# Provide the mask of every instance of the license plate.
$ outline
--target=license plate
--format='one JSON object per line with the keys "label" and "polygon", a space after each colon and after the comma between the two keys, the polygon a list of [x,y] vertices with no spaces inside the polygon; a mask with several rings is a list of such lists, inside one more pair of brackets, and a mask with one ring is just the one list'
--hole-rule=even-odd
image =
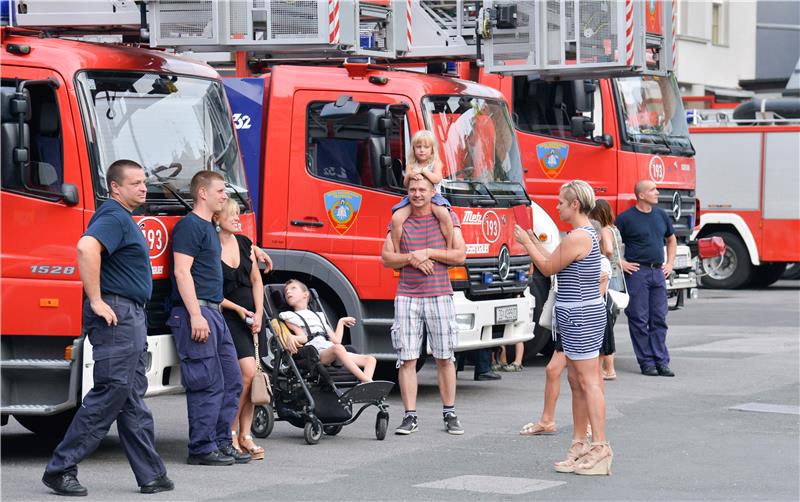
{"label": "license plate", "polygon": [[518,314],[517,305],[511,305],[505,306],[495,307],[495,324],[504,324],[514,322],[517,320]]}
{"label": "license plate", "polygon": [[678,270],[692,267],[691,266],[691,259],[686,256],[677,256],[675,260],[673,268]]}

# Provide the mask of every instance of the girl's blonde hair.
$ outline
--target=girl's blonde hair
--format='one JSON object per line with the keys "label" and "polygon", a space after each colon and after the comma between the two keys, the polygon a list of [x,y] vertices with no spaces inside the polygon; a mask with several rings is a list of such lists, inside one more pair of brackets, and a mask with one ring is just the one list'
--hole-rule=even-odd
{"label": "girl's blonde hair", "polygon": [[407,167],[412,168],[419,166],[415,156],[414,149],[417,144],[426,144],[432,148],[432,156],[431,160],[434,166],[439,165],[440,163],[438,144],[435,136],[430,130],[420,130],[414,134],[410,142],[409,150],[406,156],[407,160]]}
{"label": "girl's blonde hair", "polygon": [[587,214],[595,207],[595,198],[594,191],[591,186],[587,182],[580,180],[574,180],[567,183],[563,184],[560,190],[563,193],[566,200],[571,203],[573,201],[578,200],[580,213]]}

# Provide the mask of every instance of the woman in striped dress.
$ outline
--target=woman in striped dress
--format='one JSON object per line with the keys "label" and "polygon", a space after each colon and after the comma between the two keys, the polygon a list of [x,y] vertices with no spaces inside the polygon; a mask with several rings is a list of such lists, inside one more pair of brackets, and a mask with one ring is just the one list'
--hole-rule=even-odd
{"label": "woman in striped dress", "polygon": [[[595,205],[594,192],[589,184],[580,180],[575,180],[561,186],[557,209],[561,220],[574,228],[551,254],[534,238],[519,226],[515,226],[515,237],[527,250],[537,268],[546,276],[557,274],[558,280],[553,329],[558,331],[567,360],[568,380],[572,391],[573,427],[573,440],[566,459],[555,464],[556,471],[588,475],[610,474],[613,453],[605,437],[605,404],[598,357],[603,338],[606,320],[605,308],[599,293],[600,265],[600,250],[597,235],[589,220],[588,214]],[[591,425],[592,441],[590,446],[585,436],[587,424]]]}

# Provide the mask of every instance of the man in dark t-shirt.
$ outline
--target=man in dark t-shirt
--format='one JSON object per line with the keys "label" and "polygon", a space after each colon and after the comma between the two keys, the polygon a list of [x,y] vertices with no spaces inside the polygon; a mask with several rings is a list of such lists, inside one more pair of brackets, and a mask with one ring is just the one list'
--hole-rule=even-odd
{"label": "man in dark t-shirt", "polygon": [[221,245],[212,221],[214,213],[220,211],[227,198],[224,179],[218,172],[200,171],[192,178],[190,186],[195,208],[175,225],[172,236],[173,270],[172,308],[168,322],[175,338],[177,351],[181,361],[181,377],[186,393],[190,440],[187,464],[219,466],[250,462],[251,456],[232,447],[231,427],[237,410],[242,387],[241,373],[232,339],[219,307],[223,299],[223,281],[221,259]]}
{"label": "man in dark t-shirt", "polygon": [[448,273],[448,265],[461,265],[465,259],[465,246],[457,216],[450,212],[454,227],[453,247],[448,250],[438,222],[431,209],[431,200],[435,192],[432,183],[423,175],[416,175],[409,181],[408,192],[411,214],[404,224],[399,250],[395,250],[389,233],[384,243],[382,258],[384,266],[394,269],[401,269],[395,305],[395,318],[391,333],[393,346],[397,352],[399,368],[398,379],[405,412],[402,423],[396,430],[396,434],[407,435],[417,431],[416,397],[417,393],[416,364],[422,347],[423,326],[427,328],[428,340],[437,365],[439,389],[443,405],[443,418],[446,431],[451,434],[464,434],[455,412],[456,381],[453,350],[457,342],[457,330],[452,296],[453,292]]}
{"label": "man in dark t-shirt", "polygon": [[[666,344],[667,326],[666,318],[668,310],[667,302],[666,279],[671,275],[677,248],[677,243],[673,227],[666,212],[657,206],[659,193],[654,182],[642,179],[635,186],[636,205],[621,213],[615,221],[625,247],[625,255],[621,265],[626,274],[626,281],[630,300],[626,311],[632,343],[642,374],[650,376],[675,376],[669,366],[670,358]],[[665,242],[667,250],[665,261],[664,252]]]}
{"label": "man in dark t-shirt", "polygon": [[147,191],[144,171],[140,165],[130,160],[119,160],[108,166],[106,181],[110,198],[95,212],[77,246],[79,270],[85,293],[82,324],[93,348],[92,357],[94,361],[93,387],[85,397],[61,443],[57,446],[43,476],[43,483],[59,495],[80,496],[87,495],[87,490],[77,481],[77,464],[93,452],[108,432],[112,423],[116,421],[121,443],[142,493],[155,493],[174,489],[174,485],[166,475],[166,469],[154,446],[154,424],[152,414],[143,400],[148,384],[146,376],[147,359],[146,322],[144,306],[151,296],[152,282],[148,245],[130,213],[145,201]]}

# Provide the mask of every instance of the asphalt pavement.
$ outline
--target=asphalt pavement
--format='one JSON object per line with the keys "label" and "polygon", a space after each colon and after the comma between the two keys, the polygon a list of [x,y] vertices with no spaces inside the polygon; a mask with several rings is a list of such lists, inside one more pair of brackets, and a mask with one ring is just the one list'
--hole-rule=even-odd
{"label": "asphalt pavement", "polygon": [[[390,397],[390,431],[384,442],[374,439],[375,413],[371,410],[334,437],[323,436],[318,445],[306,445],[301,430],[279,421],[270,438],[256,441],[266,448],[266,460],[228,467],[198,467],[185,465],[187,429],[185,399],[181,394],[148,399],[155,416],[157,446],[177,487],[173,492],[140,496],[114,428],[97,451],[79,466],[79,479],[88,489],[92,500],[398,500],[800,500],[800,281],[782,281],[765,290],[717,291],[702,289],[698,300],[688,301],[684,309],[669,314],[669,341],[675,378],[641,376],[633,356],[624,315],[617,322],[617,380],[606,384],[607,435],[615,453],[611,477],[587,477],[553,472],[552,463],[563,458],[571,439],[570,393],[565,374],[557,412],[558,433],[552,436],[520,437],[517,430],[541,411],[544,383],[544,361],[541,357],[518,373],[504,373],[501,382],[473,382],[471,366],[458,377],[457,411],[467,434],[452,437],[443,431],[434,364],[428,363],[420,372],[420,431],[408,437],[391,434],[402,417],[402,405],[396,392]],[[27,431],[12,419],[1,431],[0,491],[3,501],[56,500],[39,481],[53,447]]]}

